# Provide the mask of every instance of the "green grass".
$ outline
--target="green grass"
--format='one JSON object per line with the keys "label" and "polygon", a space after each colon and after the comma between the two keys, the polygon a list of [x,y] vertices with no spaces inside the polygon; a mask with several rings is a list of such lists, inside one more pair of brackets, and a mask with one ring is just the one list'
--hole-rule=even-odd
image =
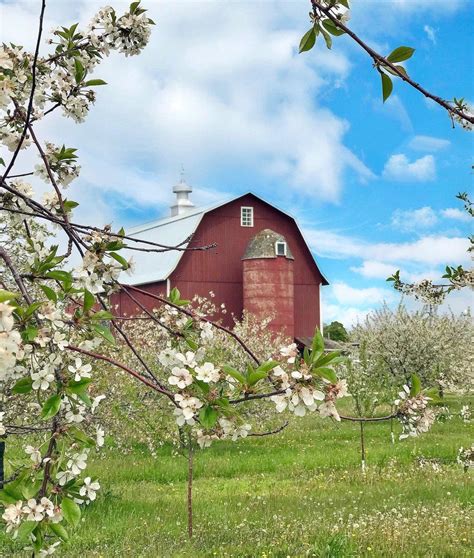
{"label": "green grass", "polygon": [[[171,448],[161,448],[156,459],[145,456],[138,448],[126,456],[109,450],[90,464],[93,474],[98,476],[102,487],[101,497],[85,514],[83,525],[57,555],[68,557],[288,557],[464,557],[473,556],[473,499],[472,472],[465,474],[456,462],[457,448],[470,445],[474,437],[474,424],[464,424],[458,417],[436,426],[421,438],[390,444],[389,424],[369,424],[366,429],[368,471],[364,476],[360,469],[358,425],[349,423],[338,425],[308,415],[303,419],[294,419],[285,431],[276,436],[218,443],[195,455],[194,511],[195,535],[191,543],[186,537],[186,459],[180,456],[173,456]],[[23,556],[19,546],[0,535],[0,556]],[[419,465],[420,456],[431,461],[424,468]],[[452,403],[454,411],[460,404]]]}

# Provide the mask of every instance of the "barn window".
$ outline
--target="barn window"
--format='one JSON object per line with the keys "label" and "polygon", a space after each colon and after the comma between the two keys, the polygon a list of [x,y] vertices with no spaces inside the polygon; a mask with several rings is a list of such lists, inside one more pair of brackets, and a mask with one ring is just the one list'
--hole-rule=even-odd
{"label": "barn window", "polygon": [[253,211],[253,207],[243,207],[245,206],[241,207],[241,226],[244,227],[253,227],[254,225]]}
{"label": "barn window", "polygon": [[286,256],[287,254],[287,243],[283,241],[277,241],[275,244],[275,251],[277,256]]}

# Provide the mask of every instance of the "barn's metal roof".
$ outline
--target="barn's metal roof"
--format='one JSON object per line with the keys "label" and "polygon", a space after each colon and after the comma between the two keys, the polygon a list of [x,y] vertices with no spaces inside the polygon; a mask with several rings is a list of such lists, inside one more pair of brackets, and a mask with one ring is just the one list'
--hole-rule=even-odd
{"label": "barn's metal roof", "polygon": [[[177,246],[188,247],[190,243],[184,243],[196,230],[205,214],[247,195],[251,195],[265,203],[269,203],[253,193],[249,192],[215,204],[193,210],[174,216],[145,223],[126,230],[126,234],[135,238],[157,243],[166,246],[172,247]],[[130,275],[121,273],[120,281],[125,284],[140,285],[166,280],[177,267],[184,252],[176,250],[165,251],[160,253],[152,252],[145,252],[124,249],[121,253],[126,258],[132,257],[135,262],[135,271]],[[145,248],[148,246],[128,241],[127,245]],[[324,284],[329,284],[313,256],[323,278]],[[271,205],[289,217],[294,220],[292,216],[272,204]],[[308,247],[306,240],[297,222],[295,221]]]}

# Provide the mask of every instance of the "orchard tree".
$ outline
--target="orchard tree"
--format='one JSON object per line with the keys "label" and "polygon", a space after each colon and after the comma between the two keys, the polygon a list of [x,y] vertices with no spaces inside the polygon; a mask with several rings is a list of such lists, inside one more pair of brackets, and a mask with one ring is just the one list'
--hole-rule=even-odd
{"label": "orchard tree", "polygon": [[[100,10],[85,30],[75,24],[54,30],[48,54],[40,55],[46,1],[42,0],[34,54],[13,43],[0,47],[0,140],[10,153],[0,180],[0,194],[2,283],[0,287],[0,384],[2,391],[0,437],[11,436],[22,430],[35,433],[34,443],[22,447],[23,456],[14,458],[14,469],[0,492],[6,531],[24,541],[37,557],[51,554],[81,520],[82,508],[95,500],[101,482],[87,474],[88,458],[103,445],[105,432],[95,413],[104,398],[98,387],[97,374],[104,364],[118,368],[169,403],[169,410],[188,441],[189,485],[188,494],[189,532],[192,536],[192,490],[193,448],[196,442],[203,448],[222,437],[234,440],[251,434],[252,426],[244,409],[251,402],[272,402],[276,412],[288,411],[300,417],[311,411],[336,420],[364,420],[340,415],[336,407],[337,400],[347,394],[347,382],[338,379],[333,367],[342,358],[336,353],[326,354],[321,333],[316,331],[312,346],[300,358],[295,343],[278,348],[275,359],[261,358],[237,334],[195,310],[173,289],[169,300],[118,281],[134,264],[123,257],[121,250],[156,252],[191,249],[183,246],[166,246],[128,236],[123,229],[82,225],[75,220],[74,211],[78,204],[68,193],[70,184],[81,174],[77,149],[61,141],[52,143],[39,137],[36,124],[55,111],[78,123],[85,121],[96,98],[95,88],[106,83],[93,75],[103,58],[116,51],[127,56],[138,55],[147,44],[153,22],[137,1],[121,16],[111,6]],[[122,324],[131,316],[118,316],[109,309],[109,296],[120,289],[139,307],[149,324],[166,332],[166,342],[154,348],[162,376],[143,355],[139,343],[132,342]],[[416,435],[431,421],[427,406],[429,397],[414,380],[394,414]],[[234,362],[208,348],[216,330],[227,334],[246,352],[246,362]],[[18,174],[14,171],[20,152],[26,149],[36,152],[39,162],[30,172]],[[27,179],[34,173],[49,186],[40,200]],[[138,296],[151,298],[162,309],[154,312],[140,302]],[[118,342],[127,347],[127,358],[120,359],[112,349]],[[68,241],[62,250],[52,234],[57,229]],[[255,436],[273,433],[255,431]],[[74,265],[73,252],[80,262]]]}
{"label": "orchard tree", "polygon": [[327,325],[324,326],[324,333],[327,338],[335,341],[346,342],[349,340],[349,336],[343,324],[337,321],[334,321]]}

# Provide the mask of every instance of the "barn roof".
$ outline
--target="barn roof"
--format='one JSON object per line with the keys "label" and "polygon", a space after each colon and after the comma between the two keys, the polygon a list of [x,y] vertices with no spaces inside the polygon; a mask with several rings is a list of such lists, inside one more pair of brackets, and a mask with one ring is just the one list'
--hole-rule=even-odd
{"label": "barn roof", "polygon": [[[145,240],[171,247],[177,246],[188,247],[190,238],[196,231],[204,216],[210,212],[245,196],[250,195],[271,206],[294,220],[311,254],[312,254],[302,232],[295,219],[289,214],[252,193],[252,191],[215,204],[194,209],[182,214],[145,223],[134,227],[127,230],[127,236]],[[176,250],[165,251],[160,253],[135,251],[123,249],[122,255],[127,258],[132,256],[135,263],[135,270],[130,276],[123,273],[120,278],[122,282],[137,285],[141,285],[166,280],[171,275],[178,265],[184,252]],[[322,273],[313,255],[316,264],[323,278],[323,284],[329,284],[327,280]],[[133,246],[133,241],[128,243]]]}

